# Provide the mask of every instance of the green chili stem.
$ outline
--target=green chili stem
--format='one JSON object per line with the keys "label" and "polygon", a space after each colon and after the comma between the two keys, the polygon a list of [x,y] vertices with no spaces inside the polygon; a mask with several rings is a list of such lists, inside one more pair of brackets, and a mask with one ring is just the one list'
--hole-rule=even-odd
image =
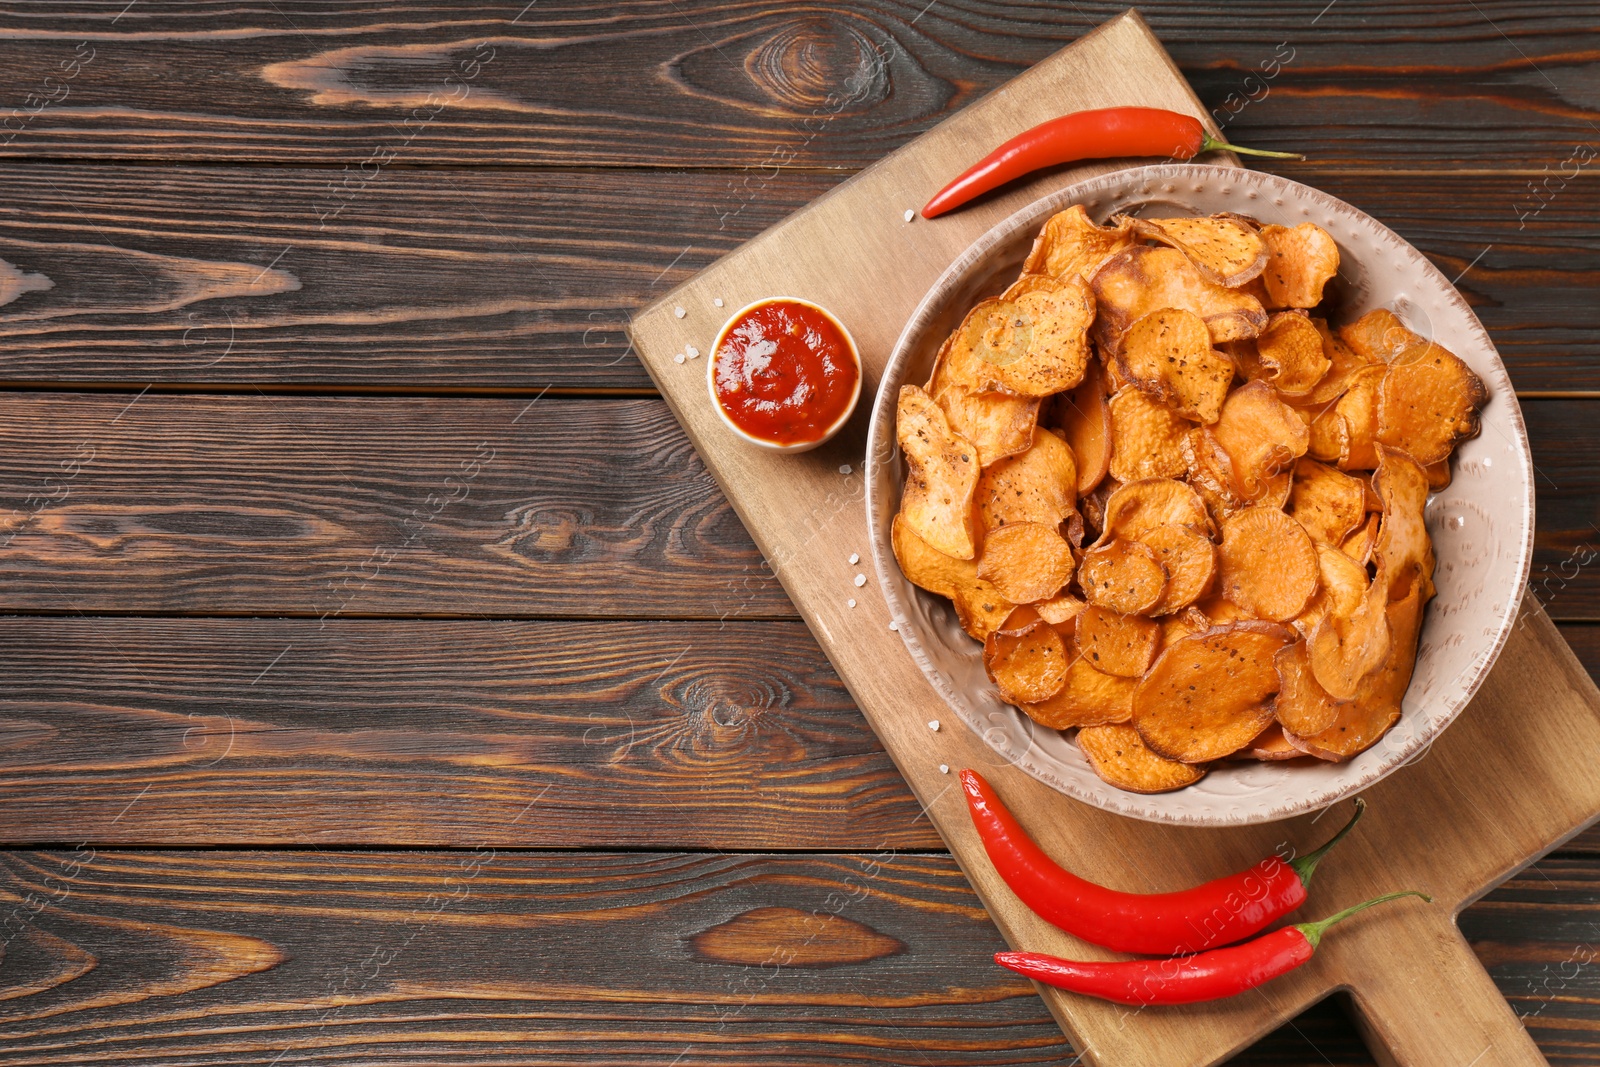
{"label": "green chili stem", "polygon": [[1320,860],[1350,832],[1363,815],[1366,807],[1364,799],[1357,797],[1355,801],[1355,812],[1342,829],[1321,847],[1303,856],[1290,861],[1290,865],[1295,871],[1303,885],[1309,886],[1313,874]]}
{"label": "green chili stem", "polygon": [[1216,139],[1208,132],[1203,132],[1199,152],[1204,152],[1216,150],[1224,150],[1247,155],[1272,158],[1302,160],[1306,158],[1303,154],[1286,152],[1264,150],[1238,146]]}
{"label": "green chili stem", "polygon": [[1375,905],[1403,897],[1416,896],[1431,904],[1432,898],[1421,891],[1407,890],[1383,895],[1350,907],[1322,920],[1310,923],[1296,924],[1295,928],[1299,930],[1314,950],[1318,946],[1323,933],[1330,927],[1357,913]]}

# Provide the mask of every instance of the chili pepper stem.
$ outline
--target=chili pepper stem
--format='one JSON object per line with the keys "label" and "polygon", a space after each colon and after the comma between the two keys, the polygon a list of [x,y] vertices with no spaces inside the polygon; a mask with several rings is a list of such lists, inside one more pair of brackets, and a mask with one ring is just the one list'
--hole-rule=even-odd
{"label": "chili pepper stem", "polygon": [[1208,132],[1203,132],[1200,147],[1196,154],[1216,150],[1225,150],[1240,154],[1271,158],[1301,160],[1307,158],[1302,154],[1296,153],[1264,150],[1238,146],[1216,139]]}
{"label": "chili pepper stem", "polygon": [[1309,886],[1313,874],[1321,859],[1351,831],[1364,813],[1366,806],[1364,799],[1357,797],[1355,801],[1355,812],[1342,829],[1323,845],[1308,854],[1290,861],[1289,866],[1295,871],[1303,885]]}
{"label": "chili pepper stem", "polygon": [[1317,948],[1323,935],[1328,928],[1361,911],[1381,903],[1409,896],[1418,897],[1431,904],[1432,897],[1419,891],[1407,890],[1383,895],[1352,906],[1322,920],[1309,923],[1295,924],[1295,928],[1301,932],[1313,949]]}

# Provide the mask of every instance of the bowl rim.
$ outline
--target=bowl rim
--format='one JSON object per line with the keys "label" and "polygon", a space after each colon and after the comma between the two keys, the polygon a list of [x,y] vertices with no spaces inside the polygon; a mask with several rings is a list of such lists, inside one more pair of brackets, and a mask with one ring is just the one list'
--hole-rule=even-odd
{"label": "bowl rim", "polygon": [[[1112,171],[1061,188],[1036,199],[997,222],[964,249],[934,281],[906,321],[880,377],[869,420],[864,502],[874,568],[896,629],[926,679],[965,726],[1003,757],[1001,744],[966,721],[958,696],[919,640],[895,583],[903,578],[876,518],[885,494],[893,491],[893,480],[882,473],[900,460],[893,434],[893,406],[884,402],[889,384],[903,377],[913,343],[948,301],[948,291],[997,246],[1015,239],[1020,229],[1037,228],[1053,213],[1077,203],[1094,204],[1096,196],[1115,196],[1140,182],[1212,180],[1234,183],[1249,182],[1355,219],[1382,241],[1415,253],[1417,275],[1436,285],[1450,309],[1493,361],[1498,397],[1506,403],[1505,418],[1520,447],[1514,449],[1526,495],[1517,503],[1526,520],[1517,549],[1515,591],[1490,626],[1481,627],[1487,640],[1478,652],[1447,716],[1414,733],[1407,745],[1359,773],[1335,779],[1324,788],[1297,795],[1285,793],[1283,803],[1263,812],[1262,805],[1218,812],[1180,810],[1182,805],[1165,805],[1162,798],[1185,796],[1183,791],[1108,797],[1078,791],[1018,761],[1019,768],[1064,795],[1109,812],[1150,822],[1209,827],[1252,825],[1295,817],[1350,797],[1425,754],[1435,739],[1463,712],[1492,669],[1518,619],[1532,563],[1535,510],[1533,464],[1520,404],[1494,341],[1461,294],[1437,266],[1386,225],[1352,205],[1318,189],[1268,172],[1195,163],[1163,163]],[[1355,768],[1354,760],[1338,766]],[[919,595],[907,582],[909,595]]]}
{"label": "bowl rim", "polygon": [[[706,382],[713,407],[723,425],[744,441],[772,452],[791,454],[813,450],[828,442],[846,425],[856,410],[863,390],[864,370],[859,348],[847,326],[831,311],[815,301],[800,297],[776,295],[758,298],[731,313],[718,330],[707,354]],[[836,326],[845,340],[847,349],[856,369],[856,381],[850,400],[840,415],[816,440],[782,444],[754,436],[733,421],[722,404],[715,387],[715,368],[717,354],[727,333],[740,318],[757,308],[771,303],[794,303],[807,306],[823,315]]]}

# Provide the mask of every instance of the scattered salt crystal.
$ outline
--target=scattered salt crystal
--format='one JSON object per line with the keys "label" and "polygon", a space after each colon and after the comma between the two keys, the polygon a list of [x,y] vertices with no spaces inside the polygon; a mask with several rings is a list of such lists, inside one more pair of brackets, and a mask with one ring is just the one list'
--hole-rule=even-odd
{"label": "scattered salt crystal", "polygon": [[849,558],[848,562],[853,565],[858,563],[860,558],[858,553],[852,553]]}
{"label": "scattered salt crystal", "polygon": [[700,355],[699,350],[693,346],[687,346],[686,353],[689,359],[695,359]]}
{"label": "scattered salt crystal", "polygon": [[848,475],[852,473],[852,467],[848,464],[842,464],[839,469],[839,473],[843,475]]}
{"label": "scattered salt crystal", "polygon": [[899,631],[899,626],[897,621],[889,621],[888,628],[892,631]]}
{"label": "scattered salt crystal", "polygon": [[908,223],[912,222],[916,214],[914,209],[907,209],[904,214],[904,221]]}
{"label": "scattered salt crystal", "polygon": [[853,580],[856,587],[860,587],[864,586],[866,579],[865,574],[858,573]]}
{"label": "scattered salt crystal", "polygon": [[717,297],[719,298],[714,298],[713,302],[714,306],[720,308],[724,306],[723,298]]}
{"label": "scattered salt crystal", "polygon": [[949,774],[949,766],[945,764],[940,764],[939,769],[941,774]]}
{"label": "scattered salt crystal", "polygon": [[853,597],[847,601],[847,606],[852,609],[856,607],[857,602]]}
{"label": "scattered salt crystal", "polygon": [[678,364],[682,364],[685,362],[685,358],[682,353],[674,354],[674,362]]}
{"label": "scattered salt crystal", "polygon": [[686,310],[680,306],[674,306],[674,316],[680,319],[684,318],[686,314]]}
{"label": "scattered salt crystal", "polygon": [[929,729],[936,732],[940,729],[940,724],[939,720],[935,719],[929,721],[928,724]]}

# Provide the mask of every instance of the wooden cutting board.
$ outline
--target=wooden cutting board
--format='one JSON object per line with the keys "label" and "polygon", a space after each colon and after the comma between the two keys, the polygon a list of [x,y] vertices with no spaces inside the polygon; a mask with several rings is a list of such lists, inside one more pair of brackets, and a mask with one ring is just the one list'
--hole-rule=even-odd
{"label": "wooden cutting board", "polygon": [[[933,224],[904,218],[958,169],[1010,135],[1063,112],[1125,103],[1204,114],[1199,102],[1138,14],[1130,11],[1057,53],[712,266],[636,317],[632,327],[635,349],[1011,945],[1077,957],[1106,957],[1034,917],[995,876],[971,828],[953,771],[980,766],[1047,849],[1081,875],[1135,892],[1176,889],[1247,866],[1284,844],[1319,842],[1346,812],[1316,827],[1310,817],[1265,826],[1211,830],[1154,825],[1108,814],[1062,796],[1001,761],[947,711],[894,632],[876,581],[854,582],[871,571],[861,466],[872,397],[895,340],[916,304],[946,265],[993,224],[1044,193],[1116,166],[1104,163],[1064,170]],[[1494,884],[1600,817],[1600,695],[1531,595],[1519,625],[1476,700],[1422,757],[1367,792],[1371,808],[1360,829],[1319,872],[1303,917],[1316,918],[1380,892],[1411,886],[1433,894],[1434,905],[1403,901],[1338,929],[1310,964],[1256,992],[1209,1005],[1134,1010],[1042,989],[1049,1007],[1086,1060],[1102,1067],[1184,1067],[1218,1063],[1335,990],[1349,990],[1379,1062],[1407,1067],[1501,1067],[1545,1062],[1460,934],[1454,916]],[[866,376],[861,407],[839,439],[808,455],[778,456],[738,442],[718,421],[706,389],[706,358],[719,325],[735,308],[771,294],[807,297],[832,309],[850,328],[861,348]],[[797,139],[830,117],[824,112],[797,124]],[[949,723],[934,733],[927,721],[943,716]]]}

